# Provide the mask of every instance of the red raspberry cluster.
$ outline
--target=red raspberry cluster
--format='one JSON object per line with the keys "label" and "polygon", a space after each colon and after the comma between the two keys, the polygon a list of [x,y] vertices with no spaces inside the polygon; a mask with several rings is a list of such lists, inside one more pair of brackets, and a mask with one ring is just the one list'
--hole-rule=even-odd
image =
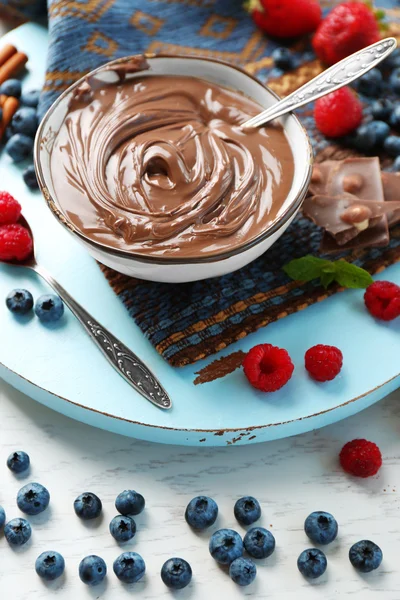
{"label": "red raspberry cluster", "polygon": [[21,215],[21,206],[8,192],[0,192],[0,260],[6,261],[10,261],[14,260],[21,261],[30,256],[33,250],[33,242],[30,233],[25,227],[18,223]]}

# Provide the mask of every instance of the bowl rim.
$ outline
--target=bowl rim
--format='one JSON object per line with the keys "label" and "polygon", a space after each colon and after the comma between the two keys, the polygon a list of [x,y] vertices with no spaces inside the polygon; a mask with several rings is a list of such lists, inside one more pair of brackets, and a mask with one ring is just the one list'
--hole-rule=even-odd
{"label": "bowl rim", "polygon": [[141,56],[148,60],[157,58],[197,60],[216,63],[235,69],[266,89],[278,102],[281,98],[274,91],[240,66],[222,60],[204,56],[164,53],[144,53],[122,57],[105,63],[90,71],[67,88],[51,105],[42,119],[36,134],[34,144],[34,164],[39,187],[52,213],[63,226],[87,244],[107,254],[144,263],[161,265],[172,264],[179,265],[210,263],[226,260],[234,256],[253,248],[273,235],[291,219],[301,206],[306,194],[311,178],[314,159],[313,151],[308,133],[304,126],[293,112],[289,113],[289,117],[293,118],[305,137],[308,152],[307,161],[307,167],[297,195],[280,217],[276,217],[269,226],[256,237],[234,248],[212,255],[183,258],[159,255],[155,256],[137,253],[127,250],[111,247],[104,243],[89,238],[69,221],[66,215],[58,208],[57,203],[52,197],[48,189],[43,172],[40,157],[42,138],[47,122],[64,98],[89,77],[94,75],[109,66],[123,63],[136,57]]}

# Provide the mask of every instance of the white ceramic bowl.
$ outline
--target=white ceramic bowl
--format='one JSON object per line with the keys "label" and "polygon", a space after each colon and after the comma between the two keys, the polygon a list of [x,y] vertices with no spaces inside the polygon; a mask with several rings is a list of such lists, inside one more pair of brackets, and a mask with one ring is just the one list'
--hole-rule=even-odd
{"label": "white ceramic bowl", "polygon": [[[87,249],[96,260],[122,273],[139,278],[163,282],[188,282],[222,275],[239,269],[263,254],[284,232],[296,215],[306,194],[311,174],[313,157],[311,145],[307,133],[296,117],[292,115],[282,118],[281,122],[284,128],[293,153],[295,170],[292,187],[275,220],[255,239],[229,251],[213,256],[187,259],[183,260],[165,257],[146,257],[128,252],[114,249],[89,239],[71,223],[62,211],[61,204],[55,194],[50,171],[50,153],[51,145],[67,114],[69,101],[74,90],[82,81],[82,79],[69,88],[56,100],[43,119],[36,136],[35,145],[35,163],[39,185],[50,209],[56,217]],[[240,68],[212,59],[181,56],[159,55],[146,56],[151,70],[145,73],[168,75],[194,76],[242,92],[267,109],[278,100],[276,94]],[[114,71],[104,70],[104,65],[92,72],[106,81],[113,81],[116,77]],[[127,57],[107,64],[122,63],[132,57]],[[127,76],[133,78],[143,75],[143,71]]]}

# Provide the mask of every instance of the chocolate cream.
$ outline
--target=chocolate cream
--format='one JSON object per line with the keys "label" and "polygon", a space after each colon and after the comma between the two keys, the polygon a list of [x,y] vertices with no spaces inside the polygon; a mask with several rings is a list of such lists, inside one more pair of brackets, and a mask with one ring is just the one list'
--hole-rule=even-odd
{"label": "chocolate cream", "polygon": [[255,238],[275,219],[291,187],[294,169],[292,152],[281,126],[270,126],[245,132],[238,126],[263,109],[241,93],[196,78],[180,76],[143,75],[129,80],[127,68],[114,67],[119,81],[109,85],[92,76],[77,88],[51,151],[51,171],[57,199],[63,212],[86,237],[111,247],[143,255],[183,258],[217,254],[229,250]]}

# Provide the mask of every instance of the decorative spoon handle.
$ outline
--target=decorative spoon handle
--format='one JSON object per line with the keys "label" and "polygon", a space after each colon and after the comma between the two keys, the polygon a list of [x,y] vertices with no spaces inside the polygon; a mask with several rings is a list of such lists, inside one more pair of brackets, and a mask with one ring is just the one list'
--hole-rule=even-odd
{"label": "decorative spoon handle", "polygon": [[242,129],[258,127],[291,111],[338,89],[350,83],[363,75],[387,57],[397,46],[397,40],[391,37],[375,43],[345,58],[320,74],[288,96],[241,125]]}
{"label": "decorative spoon handle", "polygon": [[168,409],[172,408],[172,403],[167,393],[153,374],[142,361],[119,340],[98,322],[77,302],[71,296],[44,268],[35,263],[29,266],[36,272],[43,277],[62,299],[79,321],[85,330],[110,363],[128,383],[145,398],[159,408]]}

